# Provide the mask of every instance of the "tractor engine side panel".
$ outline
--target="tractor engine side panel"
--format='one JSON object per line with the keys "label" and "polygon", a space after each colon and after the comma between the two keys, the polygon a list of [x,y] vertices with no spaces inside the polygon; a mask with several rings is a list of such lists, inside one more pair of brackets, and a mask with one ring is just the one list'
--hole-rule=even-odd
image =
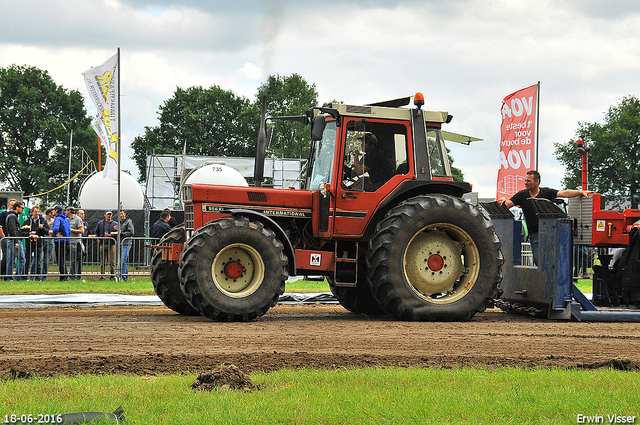
{"label": "tractor engine side panel", "polygon": [[289,218],[312,220],[312,196],[311,192],[304,190],[245,187],[239,186],[229,186],[193,184],[192,189],[193,221],[193,230],[197,229],[208,222],[224,216],[226,210],[237,209],[246,209],[255,211],[277,220]]}

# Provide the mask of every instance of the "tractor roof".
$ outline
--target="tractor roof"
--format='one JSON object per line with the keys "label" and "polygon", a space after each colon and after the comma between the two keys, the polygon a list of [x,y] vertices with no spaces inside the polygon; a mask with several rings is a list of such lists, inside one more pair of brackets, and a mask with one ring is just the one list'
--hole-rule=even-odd
{"label": "tractor roof", "polygon": [[[370,105],[365,105],[361,106],[340,104],[332,104],[330,107],[337,109],[341,116],[350,116],[366,118],[378,118],[382,119],[411,120],[411,113],[412,109],[392,107],[386,107]],[[444,111],[431,111],[423,110],[426,122],[441,123],[447,122],[448,112]]]}

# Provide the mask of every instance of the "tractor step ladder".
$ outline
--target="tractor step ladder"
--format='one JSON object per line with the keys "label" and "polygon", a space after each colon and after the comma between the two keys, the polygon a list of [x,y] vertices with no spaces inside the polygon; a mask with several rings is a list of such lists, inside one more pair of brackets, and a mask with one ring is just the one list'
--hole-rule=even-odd
{"label": "tractor step ladder", "polygon": [[334,282],[335,286],[350,287],[356,287],[358,279],[358,266],[359,246],[358,242],[348,242],[336,241],[334,244],[335,264],[334,273]]}

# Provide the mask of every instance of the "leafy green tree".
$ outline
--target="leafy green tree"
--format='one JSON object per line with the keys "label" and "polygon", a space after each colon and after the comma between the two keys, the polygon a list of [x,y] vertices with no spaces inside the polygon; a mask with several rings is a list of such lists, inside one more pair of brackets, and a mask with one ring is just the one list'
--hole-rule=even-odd
{"label": "leafy green tree", "polygon": [[458,168],[453,166],[454,159],[451,154],[449,148],[447,148],[447,154],[453,179],[458,182],[465,182],[464,175],[462,171],[462,170]]}
{"label": "leafy green tree", "polygon": [[133,157],[138,167],[142,182],[146,177],[146,157],[151,154],[181,154],[186,143],[186,153],[190,155],[213,156],[253,156],[255,151],[255,142],[259,124],[259,110],[246,99],[230,91],[224,90],[217,85],[206,89],[198,86],[185,89],[177,88],[173,96],[159,107],[159,126],[145,128],[145,135],[135,137],[131,145],[134,151]]}
{"label": "leafy green tree", "polygon": [[[302,115],[312,107],[317,106],[318,94],[314,84],[309,85],[300,75],[294,73],[290,76],[270,75],[266,83],[260,86],[256,95],[256,108],[260,110],[261,100],[264,94],[267,98],[267,116],[275,117],[279,116]],[[267,154],[288,158],[307,158],[310,140],[309,127],[296,122],[288,121],[270,121],[274,128],[272,141]]]}
{"label": "leafy green tree", "polygon": [[[589,149],[588,156],[588,188],[604,195],[618,207],[625,201],[631,202],[631,208],[637,208],[640,200],[640,100],[633,96],[623,98],[619,104],[611,107],[605,115],[605,123],[580,123],[576,135],[585,140]],[[581,185],[581,156],[575,152],[577,147],[576,140],[572,139],[565,144],[555,143],[555,156],[566,168],[563,184],[569,189],[578,189]]]}
{"label": "leafy green tree", "polygon": [[[76,90],[68,91],[54,82],[48,72],[34,67],[13,65],[0,69],[0,180],[5,189],[24,192],[25,197],[51,191],[65,182],[68,174],[69,157],[72,158],[72,175],[82,168],[80,151],[84,148],[90,155],[97,157],[97,137],[90,126],[91,120],[84,108],[83,96]],[[43,197],[44,202],[61,203],[66,202],[66,188],[62,187]],[[73,151],[69,152],[69,136],[62,123],[67,123],[73,131]],[[71,200],[77,199],[80,184],[74,184],[71,191]]]}

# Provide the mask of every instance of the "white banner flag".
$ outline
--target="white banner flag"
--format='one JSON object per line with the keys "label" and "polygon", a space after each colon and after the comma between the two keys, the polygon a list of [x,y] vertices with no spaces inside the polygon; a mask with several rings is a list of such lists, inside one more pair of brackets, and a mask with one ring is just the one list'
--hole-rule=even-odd
{"label": "white banner flag", "polygon": [[97,108],[97,112],[92,124],[102,143],[107,153],[107,158],[105,162],[103,177],[118,181],[118,155],[119,147],[118,110],[118,97],[119,93],[118,80],[118,53],[99,66],[93,67],[82,73],[90,96]]}

